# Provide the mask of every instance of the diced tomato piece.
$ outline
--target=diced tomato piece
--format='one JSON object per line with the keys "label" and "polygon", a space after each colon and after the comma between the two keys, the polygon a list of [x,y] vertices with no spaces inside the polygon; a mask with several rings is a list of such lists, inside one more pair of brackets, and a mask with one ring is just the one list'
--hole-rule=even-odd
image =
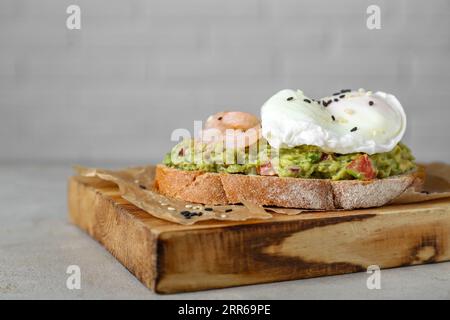
{"label": "diced tomato piece", "polygon": [[259,168],[259,174],[265,176],[272,176],[277,175],[277,174],[273,168],[270,162],[266,162],[268,163],[262,164]]}
{"label": "diced tomato piece", "polygon": [[350,163],[347,167],[348,170],[352,173],[363,178],[363,180],[367,180],[374,179],[376,176],[376,171],[368,155],[364,154],[359,156]]}
{"label": "diced tomato piece", "polygon": [[328,154],[326,153],[322,153],[320,159],[320,161],[323,161],[328,159]]}

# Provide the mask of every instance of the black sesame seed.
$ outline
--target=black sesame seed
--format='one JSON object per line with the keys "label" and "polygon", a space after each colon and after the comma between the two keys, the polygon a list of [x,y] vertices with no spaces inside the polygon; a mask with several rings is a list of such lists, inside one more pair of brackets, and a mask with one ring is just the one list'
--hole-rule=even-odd
{"label": "black sesame seed", "polygon": [[335,116],[333,115],[331,115],[332,120],[335,121]]}
{"label": "black sesame seed", "polygon": [[226,213],[233,211],[233,209],[226,209],[225,212],[228,212]]}
{"label": "black sesame seed", "polygon": [[355,127],[350,130],[352,132],[353,132],[357,130],[357,127]]}
{"label": "black sesame seed", "polygon": [[327,100],[329,101],[323,101],[323,106],[326,107],[331,103],[332,103],[332,100]]}
{"label": "black sesame seed", "polygon": [[143,185],[139,185],[140,188],[146,190],[147,188]]}
{"label": "black sesame seed", "polygon": [[331,94],[334,96],[341,94],[340,92],[338,92],[336,93]]}
{"label": "black sesame seed", "polygon": [[189,211],[181,211],[180,214],[186,217],[189,216],[190,216],[191,212]]}
{"label": "black sesame seed", "polygon": [[311,103],[311,100],[307,99],[304,99],[305,102],[310,103]]}
{"label": "black sesame seed", "polygon": [[339,98],[343,99],[344,97],[345,99],[345,95],[340,95]]}
{"label": "black sesame seed", "polygon": [[204,208],[205,211],[213,211],[213,209],[208,207]]}
{"label": "black sesame seed", "polygon": [[290,101],[294,99],[293,97],[289,97],[288,96],[287,101]]}
{"label": "black sesame seed", "polygon": [[369,105],[371,106],[375,104],[374,103],[373,101],[369,101]]}
{"label": "black sesame seed", "polygon": [[351,92],[351,89],[343,89],[339,92],[344,93]]}
{"label": "black sesame seed", "polygon": [[340,100],[336,98],[335,97],[334,101],[337,102]]}
{"label": "black sesame seed", "polygon": [[222,120],[223,118],[224,117],[220,117],[216,120]]}

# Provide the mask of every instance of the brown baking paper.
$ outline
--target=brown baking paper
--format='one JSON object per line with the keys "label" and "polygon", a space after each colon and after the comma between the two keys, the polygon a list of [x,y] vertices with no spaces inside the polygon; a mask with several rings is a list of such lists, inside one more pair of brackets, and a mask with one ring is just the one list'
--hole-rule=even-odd
{"label": "brown baking paper", "polygon": [[[154,188],[155,166],[147,166],[145,167],[138,167],[119,170],[111,170],[92,168],[75,167],[75,171],[82,177],[96,179],[100,179],[112,182],[118,185],[122,197],[139,208],[158,218],[185,225],[191,225],[198,221],[211,220],[221,220],[242,221],[250,219],[267,219],[273,217],[263,207],[247,202],[242,205],[212,206],[197,204],[166,197],[158,193]],[[187,211],[197,213],[194,215],[187,217],[181,213]]]}
{"label": "brown baking paper", "polygon": [[450,165],[443,163],[422,164],[425,170],[425,182],[421,192],[414,191],[412,188],[408,189],[390,203],[392,204],[403,204],[420,202],[443,198],[450,197]]}
{"label": "brown baking paper", "polygon": [[[147,166],[143,167],[137,167],[120,170],[110,170],[94,168],[74,167],[80,177],[112,182],[118,186],[122,197],[139,208],[158,218],[185,225],[190,225],[199,221],[212,220],[221,220],[242,221],[250,219],[268,219],[274,217],[269,211],[280,214],[295,215],[304,212],[318,211],[304,209],[264,207],[246,201],[241,205],[213,206],[197,204],[166,197],[158,193],[154,188],[155,166]],[[391,202],[391,204],[401,204],[419,202],[442,198],[450,197],[450,165],[439,163],[424,165],[426,176],[423,192],[419,192],[409,189]],[[193,212],[193,215],[186,212]]]}

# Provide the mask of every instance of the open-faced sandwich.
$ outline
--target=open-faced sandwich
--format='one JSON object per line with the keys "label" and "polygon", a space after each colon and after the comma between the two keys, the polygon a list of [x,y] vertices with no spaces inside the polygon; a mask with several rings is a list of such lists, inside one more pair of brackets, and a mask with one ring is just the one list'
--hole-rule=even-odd
{"label": "open-faced sandwich", "polygon": [[343,90],[323,99],[311,99],[298,90],[283,90],[275,94],[261,108],[261,119],[245,112],[222,112],[209,117],[198,137],[184,139],[167,154],[162,164],[157,166],[155,182],[157,190],[164,195],[192,202],[215,205],[236,204],[245,201],[261,205],[323,210],[360,208],[380,206],[390,202],[409,188],[420,189],[424,180],[408,147],[400,142],[406,130],[406,115],[399,101],[392,95],[381,92]]}

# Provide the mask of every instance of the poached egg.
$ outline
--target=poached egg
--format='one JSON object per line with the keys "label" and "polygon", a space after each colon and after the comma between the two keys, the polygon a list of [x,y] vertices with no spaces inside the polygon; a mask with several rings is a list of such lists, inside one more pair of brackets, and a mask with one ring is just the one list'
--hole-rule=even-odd
{"label": "poached egg", "polygon": [[277,148],[304,145],[312,145],[321,147],[324,151],[345,154],[359,152],[370,154],[389,152],[401,141],[406,129],[406,116],[402,106],[395,96],[384,92],[372,92],[361,89],[357,91],[344,90],[331,96],[317,100],[306,97],[302,91],[286,89],[280,91],[270,98],[261,108],[262,134],[272,147]]}

